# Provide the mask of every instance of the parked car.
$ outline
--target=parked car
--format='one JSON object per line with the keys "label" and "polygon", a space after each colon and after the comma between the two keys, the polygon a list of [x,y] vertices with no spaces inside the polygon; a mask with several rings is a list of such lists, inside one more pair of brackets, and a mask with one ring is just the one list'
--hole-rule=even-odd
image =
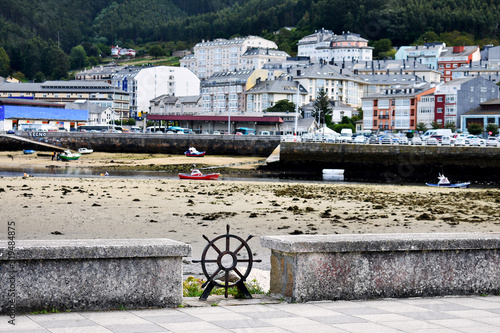
{"label": "parked car", "polygon": [[218,131],[214,131],[213,134],[215,135],[219,135],[222,134]]}
{"label": "parked car", "polygon": [[433,137],[431,137],[426,140],[426,145],[432,145],[437,146],[439,142],[437,141],[439,140]]}
{"label": "parked car", "polygon": [[393,137],[389,135],[385,135],[387,136],[383,136],[381,140],[381,144],[393,144]]}
{"label": "parked car", "polygon": [[491,146],[496,147],[498,146],[498,142],[497,138],[493,137],[488,137],[488,139],[486,141],[486,146]]}
{"label": "parked car", "polygon": [[402,145],[406,145],[410,142],[408,142],[408,138],[404,135],[400,135],[396,137],[398,141],[398,144]]}
{"label": "parked car", "polygon": [[451,145],[451,138],[448,136],[442,136],[441,139],[441,145],[449,145],[447,146]]}
{"label": "parked car", "polygon": [[466,140],[466,144],[468,143],[469,146],[480,146],[480,141],[478,137],[473,136],[469,136]]}
{"label": "parked car", "polygon": [[455,140],[453,144],[455,145],[453,146],[465,146],[465,139],[462,137],[458,137],[456,138],[455,139]]}
{"label": "parked car", "polygon": [[410,140],[412,141],[410,141],[412,145],[422,145],[423,143],[420,137],[419,136],[415,136]]}
{"label": "parked car", "polygon": [[366,139],[368,139],[363,135],[358,135],[354,138],[353,143],[358,144],[364,144],[366,143]]}
{"label": "parked car", "polygon": [[378,144],[380,143],[378,137],[376,136],[371,136],[368,141],[369,144]]}
{"label": "parked car", "polygon": [[8,129],[7,134],[15,134],[15,131],[13,130],[9,130]]}

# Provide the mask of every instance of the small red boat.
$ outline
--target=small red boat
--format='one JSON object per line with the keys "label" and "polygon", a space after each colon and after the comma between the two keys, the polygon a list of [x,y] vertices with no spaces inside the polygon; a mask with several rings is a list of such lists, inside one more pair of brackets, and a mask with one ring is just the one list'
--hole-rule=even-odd
{"label": "small red boat", "polygon": [[194,168],[192,169],[191,170],[191,174],[183,173],[179,173],[179,178],[182,179],[190,179],[195,180],[193,179],[208,180],[213,180],[218,179],[218,178],[220,174],[218,173],[206,174],[202,174],[198,169]]}

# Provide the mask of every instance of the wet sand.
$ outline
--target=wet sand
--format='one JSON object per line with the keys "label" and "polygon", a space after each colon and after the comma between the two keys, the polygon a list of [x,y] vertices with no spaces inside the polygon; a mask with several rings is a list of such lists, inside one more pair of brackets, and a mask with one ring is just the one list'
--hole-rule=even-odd
{"label": "wet sand", "polygon": [[[189,263],[193,259],[199,259],[207,242],[202,235],[212,239],[226,232],[226,224],[231,225],[231,232],[245,239],[251,234],[257,236],[248,242],[255,257],[264,261],[255,265],[256,269],[269,270],[270,251],[260,246],[259,236],[271,235],[373,233],[489,232],[500,232],[500,190],[491,188],[449,189],[401,185],[352,185],[329,183],[291,183],[224,181],[193,181],[165,179],[130,179],[106,177],[90,178],[75,178],[23,177],[0,177],[0,212],[5,228],[0,228],[0,239],[7,239],[6,228],[8,221],[16,222],[16,239],[169,238],[190,244],[193,248],[193,255],[185,260],[185,275],[200,275],[200,264]],[[46,165],[67,163],[15,155],[13,160],[3,152],[0,156],[0,165]],[[131,163],[140,164],[171,163],[192,163],[192,159],[178,156],[151,158],[144,160],[130,159]],[[100,160],[97,154],[82,158],[81,165],[108,166],[109,156]],[[221,165],[242,162],[249,158],[215,158],[204,158],[203,163]],[[112,160],[121,160],[113,155]],[[252,168],[247,163],[244,168]]]}

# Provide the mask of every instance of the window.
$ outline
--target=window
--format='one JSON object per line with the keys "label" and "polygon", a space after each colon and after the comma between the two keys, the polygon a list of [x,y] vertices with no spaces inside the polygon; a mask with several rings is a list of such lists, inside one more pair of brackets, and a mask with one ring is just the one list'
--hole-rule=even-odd
{"label": "window", "polygon": [[443,97],[441,96],[437,98],[437,102],[443,102]]}
{"label": "window", "polygon": [[437,108],[437,113],[442,113],[443,111],[443,109],[441,108]]}

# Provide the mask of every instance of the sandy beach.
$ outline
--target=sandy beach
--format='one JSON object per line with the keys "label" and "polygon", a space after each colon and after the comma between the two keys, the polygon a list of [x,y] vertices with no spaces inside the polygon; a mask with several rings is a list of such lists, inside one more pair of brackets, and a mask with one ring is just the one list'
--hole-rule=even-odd
{"label": "sandy beach", "polygon": [[[57,177],[25,177],[21,174],[17,177],[0,177],[0,212],[5,228],[0,228],[0,238],[7,240],[6,227],[9,220],[16,223],[16,239],[78,239],[169,238],[192,245],[193,255],[185,260],[184,275],[200,275],[200,264],[192,264],[191,260],[200,258],[207,241],[202,238],[204,234],[210,239],[225,233],[227,224],[231,225],[231,232],[245,239],[251,234],[255,236],[249,243],[255,257],[264,261],[255,265],[256,269],[269,270],[270,251],[260,246],[259,236],[299,234],[394,233],[470,232],[500,232],[500,190],[489,188],[449,189],[401,185],[372,185],[332,183],[292,183],[237,181],[197,181],[170,179],[133,179],[106,177],[82,178]],[[107,154],[93,154],[71,163],[71,167],[100,167],[107,170],[110,165],[190,165],[194,160],[183,156],[156,156],[140,159],[132,155],[126,157]],[[11,158],[12,153],[2,152],[0,156],[0,166],[7,167],[29,165],[43,167],[67,164],[46,158],[17,155]],[[205,165],[224,165],[245,163],[239,167],[248,170],[256,167],[263,158],[207,157],[201,161]]]}

